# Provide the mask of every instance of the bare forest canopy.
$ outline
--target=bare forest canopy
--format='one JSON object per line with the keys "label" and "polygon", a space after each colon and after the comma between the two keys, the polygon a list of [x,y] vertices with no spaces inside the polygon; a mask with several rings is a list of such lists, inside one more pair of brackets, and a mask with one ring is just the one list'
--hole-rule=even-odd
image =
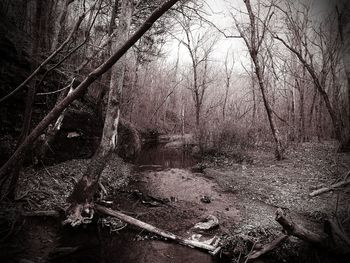
{"label": "bare forest canopy", "polygon": [[[201,126],[203,144],[211,146],[220,134],[215,131],[229,132],[231,137],[250,136],[249,141],[256,143],[274,138],[269,123],[270,118],[283,141],[295,140],[300,141],[331,139],[345,140],[349,130],[349,90],[347,69],[349,64],[347,2],[327,3],[327,9],[316,1],[250,1],[252,16],[248,12],[243,1],[187,1],[173,9],[165,15],[128,51],[121,105],[121,115],[142,130],[153,129],[163,133],[192,132]],[[118,39],[116,31],[120,12],[118,1],[95,1],[1,1],[2,23],[1,62],[2,72],[0,96],[2,112],[2,135],[8,134],[13,127],[18,134],[23,118],[25,98],[29,82],[16,89],[42,62],[56,52],[55,56],[44,65],[34,77],[37,86],[34,102],[34,121],[39,119],[54,105],[56,100],[74,79],[82,81],[87,74],[100,65],[111,55],[110,45]],[[110,80],[108,71],[90,86],[85,96],[92,102],[103,107]],[[147,16],[161,1],[135,1],[130,29],[130,33],[134,32]],[[265,97],[261,91],[260,82],[264,83]],[[271,114],[266,114],[266,100],[270,109]],[[259,74],[257,74],[255,61],[258,62]]]}
{"label": "bare forest canopy", "polygon": [[[181,132],[183,118],[185,123],[185,132],[193,131],[196,121],[196,108],[203,121],[202,125],[209,143],[216,127],[232,126],[236,130],[247,129],[255,134],[269,129],[265,109],[253,63],[239,29],[250,38],[252,26],[243,1],[237,1],[217,3],[194,1],[172,11],[161,19],[128,53],[122,104],[122,115],[142,129],[156,129],[162,132]],[[276,37],[283,39],[290,47],[294,48],[311,67],[323,89],[328,95],[331,106],[343,130],[348,129],[349,123],[348,91],[346,73],[348,49],[348,27],[345,2],[333,5],[326,11],[315,13],[313,9],[317,10],[318,4],[311,1],[251,1],[257,36],[261,43],[257,53],[260,63],[269,103],[282,136],[289,140],[309,140],[315,138],[330,138],[336,136],[328,109],[321,90],[317,90],[315,81],[304,63]],[[65,47],[35,77],[40,85],[37,90],[36,101],[44,108],[49,108],[61,90],[67,86],[73,78],[80,79],[105,60],[110,53],[107,41],[118,38],[113,32],[118,23],[118,9],[112,22],[113,1],[43,1],[37,9],[35,1],[2,1],[1,6],[2,17],[7,17],[1,24],[4,37],[2,43],[3,51],[1,98],[5,97],[21,83],[36,67],[65,41],[75,26],[79,17],[86,13],[82,21]],[[138,1],[134,11],[130,32],[134,31],[152,9],[158,5],[158,1]],[[89,89],[88,96],[97,102],[100,91],[108,87],[108,76],[97,80]],[[24,85],[13,97],[1,102],[1,107],[7,108],[10,101],[23,101],[27,89]],[[213,14],[218,5],[225,11],[219,15],[226,17],[224,23],[217,13]],[[38,31],[34,28],[37,11],[40,18]],[[30,50],[34,44],[38,47],[34,55]],[[238,49],[233,45],[228,46],[231,36]],[[173,49],[179,48],[180,52],[169,51],[169,46]],[[225,55],[218,61],[218,51]],[[1,121],[8,121],[5,113]],[[228,37],[223,46],[222,40]]]}

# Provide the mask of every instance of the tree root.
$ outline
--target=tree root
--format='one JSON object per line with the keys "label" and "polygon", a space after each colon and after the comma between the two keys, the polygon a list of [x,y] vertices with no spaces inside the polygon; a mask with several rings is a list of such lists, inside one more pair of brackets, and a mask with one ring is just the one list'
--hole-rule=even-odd
{"label": "tree root", "polygon": [[93,204],[85,203],[84,205],[80,204],[76,204],[71,206],[67,211],[67,219],[63,221],[63,225],[67,225],[68,224],[74,227],[83,224],[87,224],[91,222],[93,218],[94,214]]}

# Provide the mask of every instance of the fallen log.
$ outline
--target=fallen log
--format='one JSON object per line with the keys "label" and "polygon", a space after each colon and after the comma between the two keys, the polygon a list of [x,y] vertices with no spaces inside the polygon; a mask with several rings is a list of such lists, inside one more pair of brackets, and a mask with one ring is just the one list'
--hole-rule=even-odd
{"label": "fallen log", "polygon": [[248,254],[247,261],[248,261],[256,259],[261,256],[271,251],[277,247],[286,240],[288,239],[288,235],[283,234],[281,235],[272,241],[272,242],[265,245],[258,250],[254,250],[249,256]]}
{"label": "fallen log", "polygon": [[134,218],[117,211],[96,204],[95,209],[99,212],[111,216],[115,217],[127,223],[141,228],[146,230],[151,233],[153,233],[168,239],[176,242],[180,244],[194,248],[198,248],[209,251],[212,254],[216,254],[220,249],[220,247],[193,240],[186,239],[179,236],[170,232],[163,230]]}
{"label": "fallen log", "polygon": [[315,244],[323,244],[327,238],[327,236],[325,235],[317,234],[307,229],[300,225],[296,224],[289,218],[284,214],[283,210],[279,208],[276,212],[276,216],[275,220],[280,224],[287,233],[289,235],[291,235],[297,237],[302,240]]}
{"label": "fallen log", "polygon": [[345,180],[347,181],[342,181],[334,184],[328,187],[324,187],[314,191],[309,194],[310,197],[312,197],[328,192],[336,189],[340,187],[345,186],[349,184],[350,184],[350,180]]}
{"label": "fallen log", "polygon": [[329,251],[336,254],[350,254],[350,239],[341,227],[333,220],[328,220],[325,222],[324,233],[320,234],[315,233],[307,229],[300,225],[296,224],[289,218],[287,218],[282,209],[277,209],[276,214],[276,220],[284,229],[288,235],[291,235],[320,247]]}

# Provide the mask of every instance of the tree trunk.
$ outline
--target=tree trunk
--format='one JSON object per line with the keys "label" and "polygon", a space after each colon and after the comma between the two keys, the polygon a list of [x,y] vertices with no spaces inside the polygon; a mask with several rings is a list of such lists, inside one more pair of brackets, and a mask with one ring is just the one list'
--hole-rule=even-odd
{"label": "tree trunk", "polygon": [[339,149],[341,151],[350,151],[350,95],[350,74],[349,63],[350,57],[348,48],[349,40],[349,36],[348,34],[344,35],[344,28],[348,29],[349,22],[348,15],[348,10],[349,6],[350,5],[346,4],[343,6],[343,10],[339,10],[337,5],[336,7],[338,23],[338,29],[341,43],[342,47],[342,56],[343,54],[342,60],[347,81],[347,95],[348,99],[347,103],[348,109],[348,130],[345,137],[343,142]]}
{"label": "tree trunk", "polygon": [[256,117],[257,105],[256,100],[257,102],[255,91],[255,82],[253,76],[251,77],[252,85],[252,91],[253,103],[252,118],[252,122],[251,126],[254,127],[255,127]]}
{"label": "tree trunk", "polygon": [[256,58],[252,57],[253,61],[255,65],[255,69],[258,80],[259,85],[261,92],[264,104],[268,118],[271,130],[275,143],[275,156],[277,160],[281,160],[284,158],[283,154],[284,150],[280,136],[274,119],[272,115],[272,110],[270,105],[267,99],[266,88],[264,84],[263,79],[261,72],[260,66]]}
{"label": "tree trunk", "polygon": [[78,86],[75,90],[60,103],[53,108],[33,130],[21,145],[17,149],[7,162],[0,168],[0,185],[10,176],[9,173],[15,166],[18,162],[25,154],[37,138],[42,134],[49,124],[57,119],[64,109],[85,92],[88,87],[97,79],[114,65],[143,35],[146,31],[150,29],[154,23],[179,0],[169,0],[156,9],[132,36],[107,60],[101,65],[90,73]]}
{"label": "tree trunk", "polygon": [[[301,80],[301,84],[298,80],[297,83],[299,94],[299,141],[301,142],[305,142],[305,125],[304,106],[304,80]],[[305,76],[305,69],[303,69],[303,79]]]}
{"label": "tree trunk", "polygon": [[[77,184],[68,200],[72,204],[68,211],[68,218],[66,222],[76,225],[84,222],[84,209],[89,208],[89,204],[93,201],[93,196],[97,189],[100,176],[117,145],[118,135],[118,127],[120,115],[120,109],[126,61],[125,55],[112,67],[107,110],[102,137],[101,142],[98,149],[87,168],[87,169],[82,178]],[[120,47],[128,38],[133,10],[133,5],[132,1],[126,0],[121,0],[121,10],[118,29],[118,39],[111,48],[112,48],[112,53],[116,52]],[[89,217],[92,214],[87,213]]]}
{"label": "tree trunk", "polygon": [[300,103],[299,107],[300,115],[300,123],[299,140],[301,142],[305,142],[305,124],[304,107],[304,91],[303,87],[300,91]]}
{"label": "tree trunk", "polygon": [[317,113],[316,120],[316,128],[317,138],[319,142],[321,141],[322,137],[322,120],[323,102],[322,98],[320,95],[318,104],[316,108],[316,115]]}
{"label": "tree trunk", "polygon": [[[312,101],[309,112],[309,120],[308,125],[309,129],[313,129],[313,120],[314,110],[316,102],[317,95],[317,91],[315,88],[314,93],[312,100]],[[310,137],[310,130],[308,134]],[[312,133],[314,133],[314,130],[312,130]]]}
{"label": "tree trunk", "polygon": [[[284,158],[283,155],[284,150],[280,136],[274,118],[273,118],[271,105],[269,103],[267,97],[267,93],[266,86],[264,82],[263,70],[261,67],[261,63],[259,60],[259,47],[261,44],[265,34],[259,35],[259,30],[255,27],[257,27],[256,18],[253,12],[251,5],[250,0],[245,0],[244,2],[249,16],[250,24],[250,32],[249,36],[245,33],[242,30],[236,23],[238,31],[245,42],[248,48],[250,56],[254,64],[255,68],[255,73],[258,80],[258,85],[259,85],[263,100],[269,122],[272,134],[274,139],[275,145],[275,156],[277,160],[281,160]],[[263,26],[266,27],[266,25]]]}
{"label": "tree trunk", "polygon": [[[227,120],[226,119],[226,106],[228,97],[229,85],[230,87],[229,79],[228,79],[226,84],[225,91],[225,95],[223,105],[222,113],[223,121]],[[254,105],[255,107],[255,104]]]}
{"label": "tree trunk", "polygon": [[290,133],[291,131],[290,137],[293,142],[295,139],[295,93],[292,87],[291,92],[291,122]]}
{"label": "tree trunk", "polygon": [[[32,119],[32,113],[35,96],[36,90],[36,81],[34,78],[30,83],[27,93],[25,109],[22,128],[21,133],[18,139],[16,149],[22,144],[29,133]],[[33,33],[34,39],[31,54],[32,52],[32,57],[36,57],[40,47],[40,30],[42,6],[42,0],[37,0],[36,5],[34,18]],[[5,194],[3,194],[12,200],[16,197],[15,196],[16,188],[19,177],[20,172],[24,161],[24,157],[19,160],[19,161],[15,169],[13,169],[10,182],[9,181],[8,189],[5,189]],[[31,62],[35,65],[34,61]]]}

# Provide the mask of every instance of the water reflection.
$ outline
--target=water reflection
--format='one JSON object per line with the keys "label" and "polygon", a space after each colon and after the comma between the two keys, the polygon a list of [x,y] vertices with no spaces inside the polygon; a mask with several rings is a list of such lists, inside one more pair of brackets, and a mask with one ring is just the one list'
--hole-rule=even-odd
{"label": "water reflection", "polygon": [[181,148],[168,148],[158,144],[159,145],[154,145],[146,146],[142,149],[141,153],[137,159],[136,162],[137,165],[141,166],[141,169],[146,166],[150,167],[153,166],[159,166],[164,169],[171,168],[187,168],[192,166],[196,164],[196,161],[191,155],[188,151],[185,151]]}

